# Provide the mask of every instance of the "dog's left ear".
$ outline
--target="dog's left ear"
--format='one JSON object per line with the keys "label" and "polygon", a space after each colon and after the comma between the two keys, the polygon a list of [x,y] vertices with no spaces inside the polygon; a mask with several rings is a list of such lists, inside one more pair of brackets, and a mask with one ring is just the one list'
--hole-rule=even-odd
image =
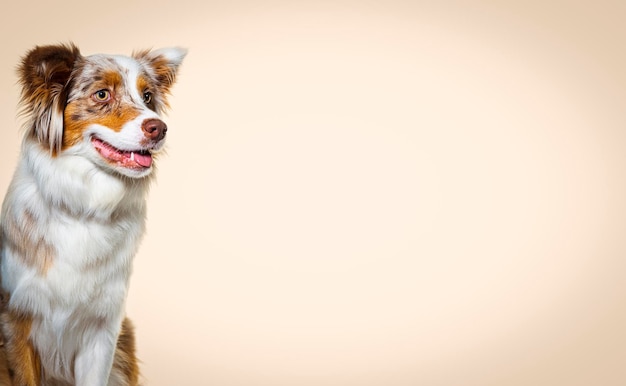
{"label": "dog's left ear", "polygon": [[[178,47],[172,47],[153,50],[147,50],[133,53],[132,57],[145,65],[153,77],[160,92],[164,97],[169,94],[171,86],[174,84],[180,66],[187,53],[186,49]],[[167,107],[167,102],[163,97],[162,102]]]}
{"label": "dog's left ear", "polygon": [[23,58],[18,70],[22,92],[21,102],[23,109],[23,114],[29,116],[29,121],[27,129],[29,134],[35,136],[41,144],[49,148],[52,153],[61,149],[63,134],[63,113],[67,97],[67,91],[73,69],[77,60],[82,57],[76,45],[70,44],[68,45],[60,45],[38,46],[28,52]]}

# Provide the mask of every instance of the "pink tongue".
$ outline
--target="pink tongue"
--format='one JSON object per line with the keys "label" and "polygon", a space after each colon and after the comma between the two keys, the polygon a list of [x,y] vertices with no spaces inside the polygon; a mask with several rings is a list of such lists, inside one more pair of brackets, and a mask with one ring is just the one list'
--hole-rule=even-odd
{"label": "pink tongue", "polygon": [[151,155],[147,155],[136,153],[134,155],[134,160],[140,165],[144,167],[150,167],[152,163],[152,159]]}
{"label": "pink tongue", "polygon": [[152,156],[148,154],[133,153],[128,151],[121,151],[106,143],[94,137],[92,141],[96,149],[106,158],[119,163],[127,167],[133,167],[138,165],[147,168],[151,166],[152,162]]}

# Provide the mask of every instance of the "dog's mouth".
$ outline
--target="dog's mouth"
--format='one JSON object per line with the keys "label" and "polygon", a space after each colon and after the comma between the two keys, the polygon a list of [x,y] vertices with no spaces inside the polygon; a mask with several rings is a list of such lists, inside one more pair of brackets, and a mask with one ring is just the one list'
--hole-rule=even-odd
{"label": "dog's mouth", "polygon": [[134,169],[139,169],[150,168],[153,160],[151,153],[147,150],[124,151],[119,149],[104,141],[96,137],[92,137],[91,140],[92,144],[102,157],[108,161],[115,163],[123,167]]}

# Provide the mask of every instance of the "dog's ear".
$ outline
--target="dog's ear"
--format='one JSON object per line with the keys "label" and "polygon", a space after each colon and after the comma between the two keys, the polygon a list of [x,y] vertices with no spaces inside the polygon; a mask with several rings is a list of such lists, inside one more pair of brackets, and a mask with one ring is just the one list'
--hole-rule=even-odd
{"label": "dog's ear", "polygon": [[145,65],[153,78],[159,91],[163,97],[161,101],[166,108],[168,105],[165,96],[169,94],[171,86],[174,84],[180,66],[187,53],[186,49],[178,47],[165,48],[154,50],[146,50],[132,53],[132,57]]}
{"label": "dog's ear", "polygon": [[77,47],[72,44],[67,45],[60,45],[38,46],[28,52],[23,58],[18,70],[19,77],[22,88],[21,102],[23,108],[22,113],[29,117],[27,131],[36,137],[42,145],[49,147],[51,152],[55,152],[61,149],[63,133],[63,113],[67,97],[68,87],[73,69],[77,61],[81,56]]}

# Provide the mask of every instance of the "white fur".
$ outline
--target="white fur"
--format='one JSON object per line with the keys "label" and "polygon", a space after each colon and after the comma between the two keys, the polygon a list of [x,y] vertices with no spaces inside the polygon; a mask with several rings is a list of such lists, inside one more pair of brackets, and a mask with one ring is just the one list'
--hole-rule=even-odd
{"label": "white fur", "polygon": [[[144,191],[147,187],[145,181],[125,181],[100,169],[87,159],[77,156],[60,156],[54,159],[38,145],[25,142],[23,150],[24,154],[6,199],[3,218],[27,210],[38,215],[38,224],[46,242],[54,247],[55,259],[45,276],[40,274],[35,267],[28,266],[9,248],[5,249],[1,265],[4,289],[11,293],[10,304],[35,316],[32,339],[39,350],[44,368],[57,371],[46,376],[63,379],[78,385],[106,385],[124,309],[133,257],[144,229],[145,208]],[[75,368],[69,366],[76,357]],[[114,212],[119,214],[112,220]]]}
{"label": "white fur", "polygon": [[187,50],[179,47],[165,47],[167,48],[162,48],[150,51],[150,56],[154,57],[163,56],[169,62],[174,66],[179,66],[187,54]]}

